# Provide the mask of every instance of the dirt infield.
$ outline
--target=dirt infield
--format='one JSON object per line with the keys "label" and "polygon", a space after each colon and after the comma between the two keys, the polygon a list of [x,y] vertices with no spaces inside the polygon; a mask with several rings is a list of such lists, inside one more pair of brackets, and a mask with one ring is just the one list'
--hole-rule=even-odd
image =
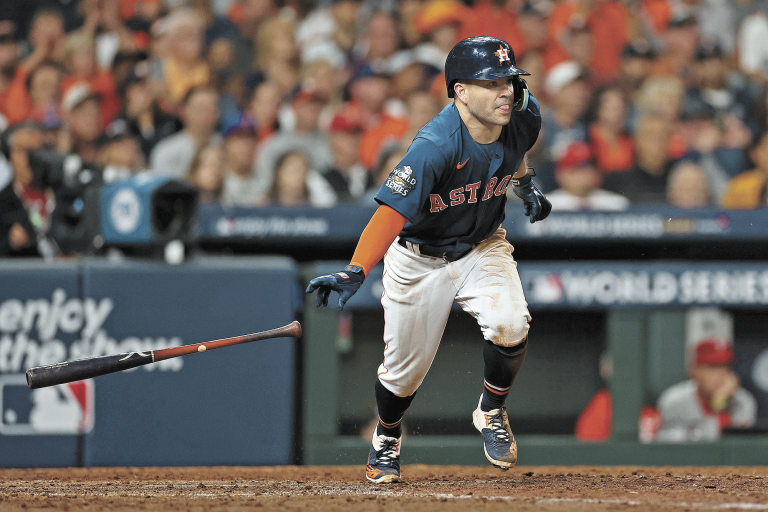
{"label": "dirt infield", "polygon": [[179,510],[299,510],[368,511],[417,510],[421,512],[453,510],[578,511],[628,510],[647,511],[748,510],[768,511],[768,467],[628,467],[562,466],[518,467],[504,473],[489,467],[439,466],[412,465],[403,468],[404,480],[397,484],[375,486],[364,481],[362,466],[310,467],[246,467],[21,469],[0,470],[0,510],[139,510],[156,511]]}

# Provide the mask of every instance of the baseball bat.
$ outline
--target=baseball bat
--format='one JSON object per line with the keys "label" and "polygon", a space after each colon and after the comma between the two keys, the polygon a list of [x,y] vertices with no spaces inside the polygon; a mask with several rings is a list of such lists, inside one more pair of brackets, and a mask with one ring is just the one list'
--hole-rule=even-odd
{"label": "baseball bat", "polygon": [[135,352],[91,358],[30,368],[26,372],[26,378],[29,388],[36,389],[95,377],[129,369],[148,364],[180,356],[256,341],[281,337],[297,337],[301,335],[302,329],[299,321],[295,321],[290,324],[275,329],[249,334],[205,342],[145,352]]}

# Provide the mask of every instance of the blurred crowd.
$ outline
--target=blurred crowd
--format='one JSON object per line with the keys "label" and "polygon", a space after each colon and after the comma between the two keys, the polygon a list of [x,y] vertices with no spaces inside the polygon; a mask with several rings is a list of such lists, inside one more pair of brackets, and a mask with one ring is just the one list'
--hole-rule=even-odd
{"label": "blurred crowd", "polygon": [[199,188],[201,201],[231,206],[300,205],[374,204],[372,196],[417,133],[448,102],[443,73],[445,57],[456,42],[472,35],[493,35],[508,41],[542,110],[543,128],[529,156],[538,184],[558,210],[620,210],[639,203],[667,203],[683,208],[715,207],[750,209],[766,205],[768,170],[768,0],[267,0],[4,0],[0,15],[0,254],[22,252],[45,227],[57,195],[35,175],[40,155],[77,156],[113,179],[144,172],[185,180]]}

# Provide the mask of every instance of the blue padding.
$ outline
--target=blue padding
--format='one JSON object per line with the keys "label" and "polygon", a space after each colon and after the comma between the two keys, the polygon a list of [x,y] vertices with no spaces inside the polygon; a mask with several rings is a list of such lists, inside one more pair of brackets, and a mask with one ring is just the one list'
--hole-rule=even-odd
{"label": "blue padding", "polygon": [[[94,465],[204,465],[227,464],[261,465],[286,464],[293,461],[295,341],[283,338],[195,354],[96,379],[97,426],[93,431],[89,462]],[[115,267],[105,263],[89,263],[85,266],[83,284],[86,297],[110,298],[115,305],[104,325],[108,341],[95,348],[98,353],[144,350],[199,342],[275,328],[294,321],[293,298],[298,271],[292,261],[282,257],[261,261],[255,259],[209,260],[177,267],[151,263],[134,263]]]}
{"label": "blue padding", "polygon": [[[0,467],[76,466],[78,457],[78,443],[76,426],[66,420],[66,411],[78,413],[78,404],[52,390],[28,390],[23,372],[29,367],[56,362],[57,356],[65,354],[66,348],[78,335],[72,330],[77,327],[82,304],[79,300],[78,266],[67,263],[45,264],[41,260],[19,262],[2,260],[0,264],[0,406]],[[60,430],[69,430],[69,434],[50,434],[59,419]],[[33,321],[25,326],[25,319]]]}

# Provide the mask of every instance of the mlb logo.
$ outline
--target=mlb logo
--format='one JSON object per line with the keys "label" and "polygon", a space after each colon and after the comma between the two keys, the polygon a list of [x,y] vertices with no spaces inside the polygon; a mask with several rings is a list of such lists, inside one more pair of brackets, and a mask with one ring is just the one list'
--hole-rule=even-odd
{"label": "mlb logo", "polygon": [[94,425],[94,385],[91,379],[50,387],[31,390],[27,387],[25,374],[0,376],[0,409],[2,413],[0,420],[0,435],[74,435],[91,432]]}

